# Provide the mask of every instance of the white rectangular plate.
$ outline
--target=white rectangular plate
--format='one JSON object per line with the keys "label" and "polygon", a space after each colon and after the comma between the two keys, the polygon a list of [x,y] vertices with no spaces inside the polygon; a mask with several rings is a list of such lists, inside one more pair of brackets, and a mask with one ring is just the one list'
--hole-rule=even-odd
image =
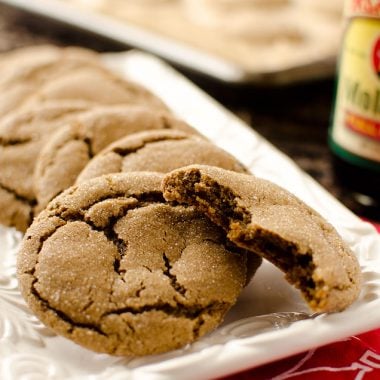
{"label": "white rectangular plate", "polygon": [[285,282],[281,273],[268,263],[263,264],[252,282],[242,293],[237,304],[230,311],[223,325],[212,333],[183,349],[161,355],[141,358],[121,358],[97,354],[82,348],[56,335],[40,324],[28,310],[18,291],[15,270],[17,250],[21,235],[12,229],[0,228],[0,380],[45,379],[85,380],[91,376],[91,380],[146,379],[206,379],[224,375],[268,362],[375,328],[380,327],[380,238],[373,227],[357,218],[304,173],[288,158],[278,151],[237,118],[158,59],[138,52],[130,53],[104,56],[106,63],[112,68],[144,85],[163,99],[175,113],[186,120],[215,143],[236,156],[256,174],[278,183],[293,192],[318,211],[336,227],[358,257],[363,271],[364,283],[360,297],[349,309],[341,313],[328,315],[310,316],[298,292]]}
{"label": "white rectangular plate", "polygon": [[[51,18],[65,23],[112,39],[157,55],[177,65],[206,75],[228,83],[258,83],[266,85],[277,84],[282,84],[318,78],[331,77],[335,71],[337,51],[333,49],[326,51],[319,46],[314,46],[312,56],[308,58],[308,54],[301,56],[292,63],[282,62],[279,54],[280,48],[273,45],[273,57],[272,64],[276,63],[274,67],[254,69],[244,69],[243,66],[207,52],[174,38],[167,37],[161,34],[127,22],[119,21],[109,16],[96,13],[89,9],[79,8],[75,4],[62,0],[0,0],[0,2],[43,16]],[[260,62],[260,51],[254,52]],[[300,54],[301,48],[293,53]],[[326,41],[321,44],[325,45],[332,41]],[[320,36],[322,41],[327,37]],[[310,19],[310,23],[316,22]],[[329,39],[337,39],[336,36]]]}

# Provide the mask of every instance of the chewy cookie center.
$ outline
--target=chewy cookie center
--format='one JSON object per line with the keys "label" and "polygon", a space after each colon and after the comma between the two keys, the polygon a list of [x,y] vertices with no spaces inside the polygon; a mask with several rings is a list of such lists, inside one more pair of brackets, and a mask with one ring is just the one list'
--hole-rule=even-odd
{"label": "chewy cookie center", "polygon": [[168,177],[164,185],[164,193],[166,198],[172,201],[193,205],[226,231],[229,239],[240,247],[247,249],[264,257],[282,270],[289,282],[299,288],[310,305],[317,309],[324,306],[326,289],[324,282],[314,280],[313,275],[316,268],[311,253],[307,251],[302,252],[296,244],[286,240],[278,234],[257,226],[255,222],[255,209],[249,211],[239,204],[239,197],[230,189],[195,169],[190,170],[184,172],[178,171],[175,176]]}

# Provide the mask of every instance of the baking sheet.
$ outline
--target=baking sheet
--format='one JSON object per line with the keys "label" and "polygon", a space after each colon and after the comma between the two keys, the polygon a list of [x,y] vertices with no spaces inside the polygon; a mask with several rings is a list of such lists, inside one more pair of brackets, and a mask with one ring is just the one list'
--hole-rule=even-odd
{"label": "baking sheet", "polygon": [[298,292],[289,285],[278,270],[268,263],[263,264],[251,283],[242,293],[237,303],[228,314],[224,323],[212,333],[185,348],[161,355],[139,358],[122,358],[94,353],[56,335],[40,323],[28,310],[18,290],[15,272],[15,262],[21,234],[9,228],[0,227],[0,379],[5,380],[33,379],[84,380],[91,376],[91,380],[146,379],[207,379],[221,376],[265,363],[375,328],[380,327],[380,238],[373,227],[357,218],[304,173],[287,157],[278,151],[246,125],[187,80],[157,58],[139,52],[105,55],[104,60],[111,68],[144,85],[164,100],[176,114],[183,118],[218,145],[233,154],[251,169],[255,174],[273,181],[292,191],[327,218],[338,230],[359,258],[364,277],[363,288],[359,299],[345,312],[328,315],[310,315]]}
{"label": "baking sheet", "polygon": [[[333,76],[335,71],[338,43],[338,37],[328,29],[321,27],[318,45],[310,45],[305,53],[300,52],[301,48],[293,49],[293,55],[298,57],[293,61],[292,54],[286,53],[287,59],[281,57],[285,47],[268,42],[263,46],[271,45],[271,50],[264,61],[259,49],[252,52],[254,59],[252,69],[233,62],[179,39],[175,39],[173,35],[165,35],[142,25],[133,24],[127,21],[117,20],[109,15],[99,14],[88,8],[80,8],[70,0],[0,0],[0,3],[7,4],[81,28],[157,55],[174,64],[228,83],[253,83],[267,85],[284,84],[313,79]],[[311,18],[306,19],[305,14],[304,24],[311,25],[317,22]],[[247,54],[246,48],[242,46],[242,50]],[[145,26],[152,26],[154,23],[149,23]],[[229,49],[227,41],[225,49]],[[182,33],[184,37],[187,33]],[[334,40],[334,44],[330,47]]]}

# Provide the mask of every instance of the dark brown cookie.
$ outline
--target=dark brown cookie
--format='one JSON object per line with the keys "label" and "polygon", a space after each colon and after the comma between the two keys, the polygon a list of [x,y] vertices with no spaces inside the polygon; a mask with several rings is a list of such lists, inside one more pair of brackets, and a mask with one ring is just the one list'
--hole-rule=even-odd
{"label": "dark brown cookie", "polygon": [[24,237],[17,264],[20,289],[29,306],[44,323],[58,333],[89,349],[117,355],[142,355],[155,354],[184,346],[213,329],[221,322],[226,312],[235,302],[246,280],[246,254],[243,250],[227,247],[223,231],[191,207],[173,206],[165,202],[160,191],[162,174],[141,172],[111,175],[100,177],[69,189],[53,200],[45,210],[37,217]]}
{"label": "dark brown cookie", "polygon": [[175,171],[167,175],[163,183],[164,195],[167,200],[193,205],[226,231],[229,239],[237,245],[264,257],[284,271],[289,282],[300,289],[310,308],[318,312],[330,312],[343,310],[356,300],[360,290],[361,278],[360,268],[357,259],[332,226],[317,213],[289,192],[270,182],[256,177],[224,170],[219,168],[203,166],[190,166]]}
{"label": "dark brown cookie", "polygon": [[0,223],[15,228],[24,232],[32,220],[34,207],[36,203],[33,186],[33,175],[35,163],[42,147],[52,133],[58,128],[81,113],[88,111],[94,105],[84,102],[70,102],[52,103],[39,107],[32,111],[27,111],[0,119]]}
{"label": "dark brown cookie", "polygon": [[36,209],[40,210],[44,208],[50,200],[67,188],[74,184],[77,177],[93,156],[98,154],[101,150],[116,140],[136,132],[157,129],[175,129],[195,134],[197,131],[184,122],[166,113],[141,106],[130,106],[126,107],[100,108],[83,115],[59,130],[55,134],[44,147],[37,161],[34,177],[35,192],[38,204]]}
{"label": "dark brown cookie", "polygon": [[166,173],[176,168],[193,164],[207,164],[221,167],[239,172],[247,172],[244,166],[236,159],[228,153],[210,142],[197,136],[174,130],[154,130],[140,133],[128,136],[113,143],[102,152],[91,160],[89,164],[84,168],[77,181],[78,183],[104,174],[121,172],[140,171],[150,171]]}

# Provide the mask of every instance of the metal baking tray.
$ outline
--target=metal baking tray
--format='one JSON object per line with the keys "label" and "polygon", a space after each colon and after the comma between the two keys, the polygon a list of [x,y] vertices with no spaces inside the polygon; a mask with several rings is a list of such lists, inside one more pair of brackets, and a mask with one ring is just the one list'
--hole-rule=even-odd
{"label": "metal baking tray", "polygon": [[95,33],[125,44],[154,54],[179,67],[189,69],[194,72],[203,74],[221,81],[233,84],[252,83],[268,85],[277,85],[328,77],[334,75],[336,60],[336,52],[324,53],[302,61],[270,68],[254,70],[247,69],[238,64],[234,63],[175,39],[125,21],[121,21],[109,16],[79,7],[70,2],[62,0],[0,0],[0,2],[35,14],[50,18],[81,29]]}

